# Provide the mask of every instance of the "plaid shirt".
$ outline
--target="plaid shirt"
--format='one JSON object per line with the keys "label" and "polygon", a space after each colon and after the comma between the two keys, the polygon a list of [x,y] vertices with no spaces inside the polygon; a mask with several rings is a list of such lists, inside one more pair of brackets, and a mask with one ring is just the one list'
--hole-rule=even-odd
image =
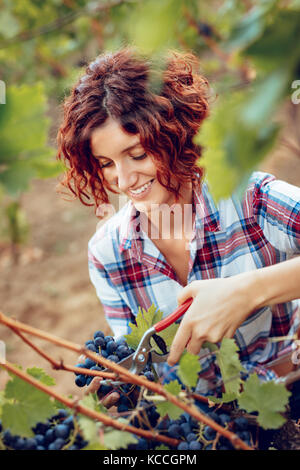
{"label": "plaid shirt", "polygon": [[[239,273],[260,268],[284,261],[300,253],[300,189],[263,172],[254,172],[251,177],[242,200],[234,196],[222,201],[216,206],[205,182],[193,191],[193,209],[195,216],[190,248],[188,283],[194,280],[229,277]],[[104,309],[107,320],[116,337],[130,333],[129,323],[134,321],[140,307],[147,309],[154,304],[167,316],[177,307],[176,295],[183,288],[174,271],[158,248],[145,233],[137,229],[138,212],[130,200],[124,207],[103,224],[90,240],[88,245],[90,278]],[[292,345],[291,341],[271,342],[270,337],[293,335],[297,329],[299,323],[296,311],[299,305],[299,300],[289,302],[269,307],[264,307],[251,313],[235,333],[235,339],[240,351],[240,359],[248,371],[254,370],[266,378],[274,378],[274,373],[266,370],[262,365],[274,359]],[[202,376],[209,380],[219,376],[219,371],[212,356],[202,361]]]}

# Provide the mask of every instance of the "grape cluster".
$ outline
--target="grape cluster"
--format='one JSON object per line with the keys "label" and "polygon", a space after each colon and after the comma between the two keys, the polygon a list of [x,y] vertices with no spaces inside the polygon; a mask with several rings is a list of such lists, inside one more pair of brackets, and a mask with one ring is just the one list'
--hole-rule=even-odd
{"label": "grape cluster", "polygon": [[1,420],[0,423],[0,434],[1,440],[6,449],[15,450],[79,450],[87,446],[88,443],[78,431],[74,416],[70,415],[68,411],[64,409],[59,409],[57,414],[53,416],[46,422],[38,422],[33,429],[34,437],[22,437],[18,435],[12,435],[9,429],[3,430]]}
{"label": "grape cluster", "polygon": [[[218,450],[234,450],[234,448],[229,440],[222,436],[217,436],[216,431],[207,425],[202,425],[187,413],[183,413],[178,419],[174,420],[168,418],[160,419],[158,413],[156,413],[154,404],[149,402],[143,404],[144,409],[148,415],[151,425],[154,430],[158,431],[160,435],[164,435],[180,441],[177,447],[169,447],[170,450],[188,451],[209,450],[215,449]],[[204,413],[215,422],[232,431],[246,443],[252,447],[252,437],[250,424],[247,418],[243,416],[232,418],[229,413],[211,411],[206,404],[196,402],[202,413]],[[138,443],[129,445],[129,449],[138,450],[152,450],[161,444],[161,442],[148,440],[143,438],[138,438]],[[139,422],[136,417],[132,424],[139,428]]]}
{"label": "grape cluster", "polygon": [[[101,330],[94,332],[94,339],[86,341],[85,345],[88,350],[92,351],[113,362],[117,363],[124,359],[134,352],[132,348],[128,346],[126,341],[123,337],[116,340],[111,336],[106,336]],[[87,368],[91,370],[96,370],[100,371],[105,369],[104,367],[87,357],[83,363],[78,363],[75,367]],[[76,373],[75,384],[79,387],[87,386],[91,383],[93,376]],[[154,381],[154,375],[151,370],[151,366],[149,363],[142,374],[149,380]],[[99,391],[103,396],[114,389],[109,385],[102,384]]]}

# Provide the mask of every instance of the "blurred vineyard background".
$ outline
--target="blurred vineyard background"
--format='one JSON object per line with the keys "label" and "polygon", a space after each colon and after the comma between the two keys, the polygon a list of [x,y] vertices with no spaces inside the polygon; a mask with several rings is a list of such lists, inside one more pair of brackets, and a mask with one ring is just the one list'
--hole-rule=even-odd
{"label": "blurred vineyard background", "polygon": [[[0,296],[0,310],[5,314],[72,341],[83,344],[98,328],[108,332],[100,303],[89,280],[87,265],[87,242],[94,232],[98,221],[92,207],[85,207],[70,197],[58,195],[56,188],[63,169],[56,161],[56,134],[61,118],[61,106],[73,83],[85,71],[85,65],[99,53],[132,44],[158,57],[165,48],[193,51],[199,56],[203,73],[211,83],[214,98],[210,117],[204,125],[197,139],[205,148],[203,159],[210,185],[217,199],[230,194],[233,190],[242,191],[244,182],[254,168],[267,171],[295,185],[300,184],[300,0],[117,0],[113,1],[63,0],[0,0]],[[20,340],[0,326],[0,339],[6,342],[8,360],[23,366],[39,365],[49,371],[50,367]],[[58,390],[76,395],[72,373],[50,372],[57,380]],[[48,352],[59,358],[62,351],[42,342],[36,341]],[[64,361],[74,364],[77,358],[64,352]],[[0,390],[7,379],[6,373],[0,371]]]}

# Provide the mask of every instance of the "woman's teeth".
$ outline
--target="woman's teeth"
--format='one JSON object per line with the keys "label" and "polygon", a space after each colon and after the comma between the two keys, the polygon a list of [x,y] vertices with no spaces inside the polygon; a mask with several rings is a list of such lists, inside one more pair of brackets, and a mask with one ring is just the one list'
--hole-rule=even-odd
{"label": "woman's teeth", "polygon": [[153,180],[150,181],[142,186],[142,187],[136,190],[131,190],[129,191],[133,194],[139,194],[146,190],[151,184]]}

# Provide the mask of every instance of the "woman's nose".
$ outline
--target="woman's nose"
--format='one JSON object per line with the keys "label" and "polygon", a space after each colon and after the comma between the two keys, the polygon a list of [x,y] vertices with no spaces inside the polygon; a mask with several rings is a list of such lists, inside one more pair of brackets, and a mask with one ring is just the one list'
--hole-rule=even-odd
{"label": "woman's nose", "polygon": [[137,180],[137,175],[136,171],[135,171],[127,166],[127,167],[124,165],[120,165],[122,166],[116,167],[115,179],[115,183],[118,187],[120,191],[125,192],[131,187],[134,186]]}

